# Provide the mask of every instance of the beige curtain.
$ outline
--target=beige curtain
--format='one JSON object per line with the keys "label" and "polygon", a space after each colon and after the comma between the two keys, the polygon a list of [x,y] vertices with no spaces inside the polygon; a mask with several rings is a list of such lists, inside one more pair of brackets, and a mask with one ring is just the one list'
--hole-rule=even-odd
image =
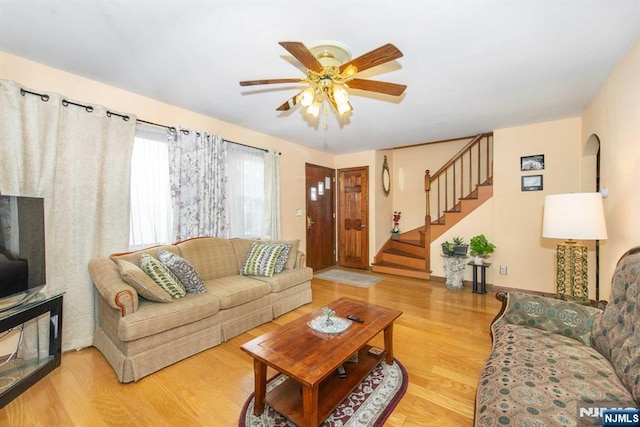
{"label": "beige curtain", "polygon": [[17,82],[0,80],[0,193],[45,198],[45,210],[47,290],[65,291],[63,314],[63,350],[76,349],[92,345],[95,321],[94,290],[87,268],[90,258],[124,250],[128,247],[130,199],[130,160],[135,132],[136,117],[129,115],[126,121],[121,117],[111,114],[103,107],[94,105],[87,108],[67,103],[62,95],[49,93],[42,97],[25,92]]}

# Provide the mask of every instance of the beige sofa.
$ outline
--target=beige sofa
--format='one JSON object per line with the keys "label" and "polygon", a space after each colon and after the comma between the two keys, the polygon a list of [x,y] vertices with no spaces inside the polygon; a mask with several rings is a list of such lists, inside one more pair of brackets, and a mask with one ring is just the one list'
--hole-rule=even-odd
{"label": "beige sofa", "polygon": [[[98,293],[98,321],[93,342],[112,366],[120,382],[132,382],[183,359],[214,346],[311,301],[311,287],[312,269],[306,267],[304,254],[297,250],[298,242],[293,240],[285,270],[270,277],[240,275],[239,272],[254,240],[244,239],[197,238],[170,245],[150,248],[127,254],[96,258],[90,262],[89,271]],[[142,297],[122,278],[119,264],[123,259],[139,266],[143,251],[156,258],[160,249],[176,254],[188,261],[203,279],[207,292],[202,294],[187,293],[185,297],[165,302],[154,302]]]}

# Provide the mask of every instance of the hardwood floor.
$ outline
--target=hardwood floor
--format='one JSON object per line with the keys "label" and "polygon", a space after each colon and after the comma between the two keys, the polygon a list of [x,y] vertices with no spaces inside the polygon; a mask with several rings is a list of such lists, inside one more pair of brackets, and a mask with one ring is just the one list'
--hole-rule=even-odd
{"label": "hardwood floor", "polygon": [[[385,278],[368,289],[316,279],[312,280],[313,302],[216,347],[203,352],[144,378],[136,383],[120,384],[103,356],[93,347],[64,354],[61,366],[0,411],[0,425],[23,426],[237,426],[238,416],[245,401],[253,390],[253,366],[251,358],[239,349],[241,344],[274,328],[342,296],[347,296],[402,310],[403,314],[394,324],[394,355],[406,368],[409,378],[407,392],[388,420],[385,426],[472,426],[476,385],[481,369],[489,354],[491,346],[489,326],[501,306],[492,294],[482,295],[472,294],[469,285],[462,291],[447,290],[443,283],[376,274]],[[381,334],[373,343],[383,346]]]}

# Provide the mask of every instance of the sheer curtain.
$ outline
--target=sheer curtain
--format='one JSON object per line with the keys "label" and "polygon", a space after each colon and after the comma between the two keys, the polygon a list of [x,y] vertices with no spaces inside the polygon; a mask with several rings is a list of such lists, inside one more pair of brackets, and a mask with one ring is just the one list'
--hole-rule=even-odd
{"label": "sheer curtain", "polygon": [[128,246],[129,237],[130,183],[130,160],[135,130],[136,117],[129,115],[127,120],[110,113],[102,106],[79,107],[63,100],[63,96],[53,93],[34,95],[23,90],[16,82],[0,80],[0,193],[39,197],[44,197],[45,212],[47,290],[65,291],[62,342],[63,350],[76,349],[92,345],[95,321],[94,288],[87,269],[91,257],[103,256],[120,251]]}
{"label": "sheer curtain", "polygon": [[169,178],[169,151],[168,146],[170,134],[168,129],[156,126],[138,123],[136,127],[136,133],[131,162],[131,213],[130,236],[130,249],[134,250],[154,245],[172,243],[174,237],[172,231],[173,220]]}
{"label": "sheer curtain", "polygon": [[252,148],[233,143],[228,145],[228,187],[230,196],[229,203],[230,231],[230,237],[253,238],[264,238],[265,212],[264,213],[265,199],[264,176],[264,150]]}
{"label": "sheer curtain", "polygon": [[279,164],[280,153],[275,150],[271,149],[264,153],[265,169],[264,173],[265,179],[265,238],[278,239],[281,237],[280,203]]}
{"label": "sheer curtain", "polygon": [[227,143],[218,135],[213,135],[177,127],[169,144],[170,187],[173,210],[173,228],[175,240],[181,240],[202,236],[228,237],[229,229],[227,210],[226,166],[227,156]]}

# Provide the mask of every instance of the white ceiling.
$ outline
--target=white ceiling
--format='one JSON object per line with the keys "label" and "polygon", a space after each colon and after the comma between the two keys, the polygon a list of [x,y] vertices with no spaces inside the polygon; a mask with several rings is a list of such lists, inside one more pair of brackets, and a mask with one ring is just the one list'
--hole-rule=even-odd
{"label": "white ceiling", "polygon": [[[413,144],[475,134],[499,128],[579,116],[640,35],[640,0],[353,0],[347,1],[231,0],[0,0],[0,50],[133,92],[313,148],[337,154]],[[304,77],[304,68],[277,42],[298,41],[308,45],[321,40],[336,40],[349,46],[354,58],[390,41],[405,54],[401,59],[362,72],[358,76],[408,85],[404,96],[397,98],[350,90],[353,113],[344,121],[330,111],[328,117],[313,121],[298,106],[285,113],[274,109],[300,90],[296,84],[240,87],[238,81],[268,78]]]}

